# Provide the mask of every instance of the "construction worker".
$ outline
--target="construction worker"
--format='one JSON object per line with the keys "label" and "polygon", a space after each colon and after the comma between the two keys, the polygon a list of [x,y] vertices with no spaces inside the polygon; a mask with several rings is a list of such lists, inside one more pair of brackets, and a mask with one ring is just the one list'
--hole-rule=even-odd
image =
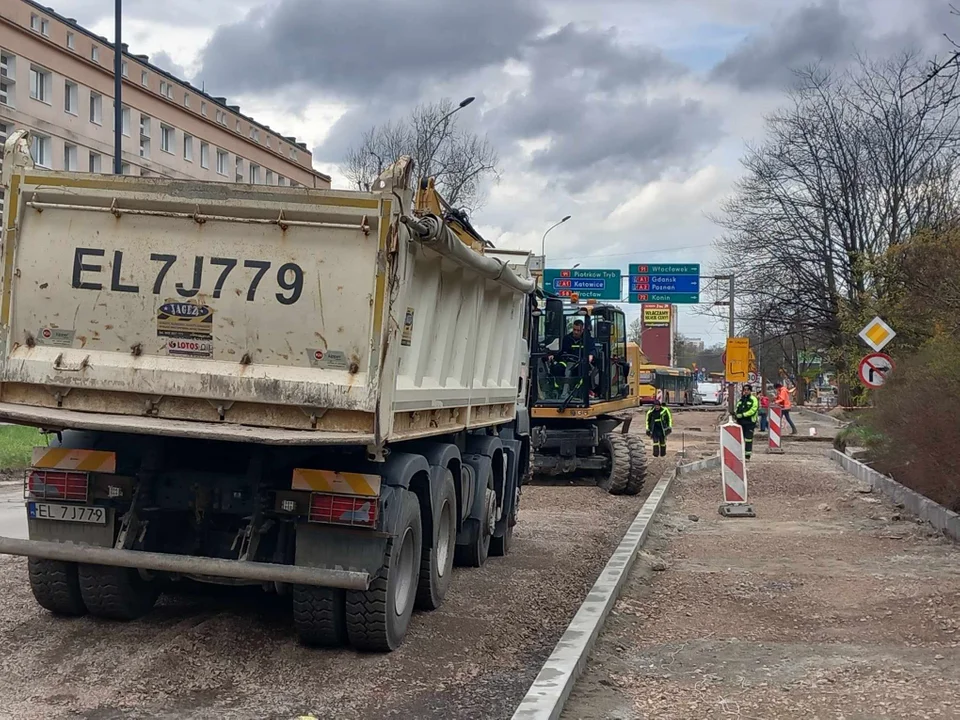
{"label": "construction worker", "polygon": [[791,426],[791,434],[796,434],[797,429],[790,415],[790,411],[792,404],[790,395],[797,389],[789,390],[781,383],[776,383],[774,386],[776,393],[775,404],[782,409],[782,418]]}
{"label": "construction worker", "polygon": [[646,413],[646,435],[653,438],[653,457],[666,457],[666,438],[672,431],[672,415],[668,407],[664,406],[658,397],[651,408]]}
{"label": "construction worker", "polygon": [[743,388],[742,394],[735,410],[736,422],[743,428],[745,459],[750,460],[752,453],[754,431],[756,427],[759,411],[759,401],[752,393],[752,385],[746,384]]}

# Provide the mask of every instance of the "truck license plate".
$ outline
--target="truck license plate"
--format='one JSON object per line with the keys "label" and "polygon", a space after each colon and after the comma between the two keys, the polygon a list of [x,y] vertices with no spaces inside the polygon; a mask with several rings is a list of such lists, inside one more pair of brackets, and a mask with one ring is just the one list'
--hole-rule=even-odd
{"label": "truck license plate", "polygon": [[34,502],[28,502],[28,516],[32,519],[54,520],[104,525],[107,521],[107,514],[106,509],[101,507]]}

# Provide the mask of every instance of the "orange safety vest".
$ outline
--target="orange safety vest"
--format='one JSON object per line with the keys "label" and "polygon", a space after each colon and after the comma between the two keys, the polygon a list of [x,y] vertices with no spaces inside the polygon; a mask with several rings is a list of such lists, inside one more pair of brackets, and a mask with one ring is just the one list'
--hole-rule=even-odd
{"label": "orange safety vest", "polygon": [[790,394],[785,386],[781,387],[778,393],[776,401],[783,409],[790,409],[792,405],[790,398]]}

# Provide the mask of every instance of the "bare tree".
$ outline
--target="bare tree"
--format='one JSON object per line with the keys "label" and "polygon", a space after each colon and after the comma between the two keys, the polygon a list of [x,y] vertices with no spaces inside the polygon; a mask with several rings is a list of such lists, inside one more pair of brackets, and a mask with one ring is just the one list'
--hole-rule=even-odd
{"label": "bare tree", "polygon": [[[841,75],[817,66],[798,73],[788,106],[767,118],[767,137],[760,146],[749,148],[742,162],[746,172],[716,220],[725,231],[719,242],[721,271],[737,273],[737,312],[744,331],[755,332],[762,321],[767,338],[781,338],[785,362],[809,349],[830,348],[839,364],[847,363],[844,319],[862,315],[884,290],[884,276],[876,268],[887,249],[907,241],[921,228],[938,226],[953,216],[960,158],[960,116],[952,80],[936,78],[918,86],[925,69],[915,54],[905,54],[877,63],[862,58],[855,68]],[[805,371],[795,359],[790,370],[799,377]]]}
{"label": "bare tree", "polygon": [[401,155],[408,155],[414,158],[416,171],[420,178],[434,177],[439,191],[451,206],[473,211],[482,204],[484,180],[498,177],[498,154],[487,138],[458,127],[455,113],[460,108],[447,99],[438,102],[420,105],[406,118],[400,121],[393,121],[368,129],[362,136],[359,144],[350,150],[341,169],[352,185],[361,190],[369,190],[374,180]]}

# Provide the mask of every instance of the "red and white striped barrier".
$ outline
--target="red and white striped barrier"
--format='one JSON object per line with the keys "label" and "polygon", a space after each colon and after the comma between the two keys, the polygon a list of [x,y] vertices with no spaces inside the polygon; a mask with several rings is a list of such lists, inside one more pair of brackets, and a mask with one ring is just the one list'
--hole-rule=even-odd
{"label": "red and white striped barrier", "polygon": [[768,421],[769,429],[768,452],[775,453],[782,453],[782,421],[783,423],[782,409],[772,405],[769,409],[769,419]]}
{"label": "red and white striped barrier", "polygon": [[724,516],[741,517],[756,517],[752,507],[748,502],[748,495],[743,430],[739,425],[730,423],[720,427],[720,437],[721,469],[723,501],[719,508],[720,514]]}

